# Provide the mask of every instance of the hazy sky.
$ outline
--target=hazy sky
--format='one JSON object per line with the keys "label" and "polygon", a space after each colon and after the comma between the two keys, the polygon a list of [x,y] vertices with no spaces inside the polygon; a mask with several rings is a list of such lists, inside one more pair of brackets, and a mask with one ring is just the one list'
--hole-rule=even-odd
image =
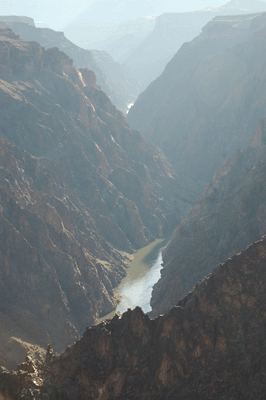
{"label": "hazy sky", "polygon": [[[0,0],[0,15],[22,15],[32,17],[37,22],[44,22],[51,28],[57,30],[62,30],[64,26],[68,24],[71,20],[80,14],[91,4],[99,0],[21,0]],[[207,7],[217,7],[224,4],[229,0],[188,0],[184,1],[176,0],[172,0],[167,2],[173,4],[173,9],[165,9],[164,12],[176,11],[178,3],[178,11],[182,12],[195,10]],[[162,4],[164,4],[164,0],[162,0]]]}

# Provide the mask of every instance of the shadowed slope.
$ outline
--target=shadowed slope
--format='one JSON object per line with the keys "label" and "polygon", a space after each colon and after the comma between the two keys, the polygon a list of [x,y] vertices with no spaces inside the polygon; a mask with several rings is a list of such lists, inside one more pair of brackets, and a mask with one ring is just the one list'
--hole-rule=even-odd
{"label": "shadowed slope", "polygon": [[0,278],[1,312],[26,334],[21,339],[45,346],[51,341],[56,350],[61,350],[78,338],[86,326],[93,324],[96,318],[113,310],[118,300],[113,291],[125,274],[126,253],[146,245],[155,237],[160,237],[187,213],[197,192],[193,186],[189,189],[185,179],[176,175],[157,149],[145,141],[139,133],[131,130],[120,112],[116,110],[108,98],[98,87],[93,72],[73,67],[69,57],[55,48],[46,50],[35,42],[22,41],[8,29],[2,28],[0,32],[0,210],[1,225],[0,234],[0,255],[1,259]]}
{"label": "shadowed slope", "polygon": [[184,173],[203,180],[207,183],[211,180],[214,173],[226,157],[231,156],[237,148],[243,149],[247,147],[250,137],[250,133],[255,129],[258,119],[265,117],[265,74],[264,70],[266,39],[266,13],[237,16],[218,17],[204,27],[201,34],[189,43],[185,43],[166,67],[162,75],[143,92],[130,110],[127,119],[132,127],[139,130],[149,140],[160,147],[175,166]]}
{"label": "shadowed slope", "polygon": [[4,399],[32,398],[69,399],[148,399],[164,400],[169,399],[207,399],[211,400],[226,398],[243,399],[254,398],[261,400],[265,399],[266,313],[265,305],[266,281],[266,239],[254,244],[218,267],[176,306],[165,315],[151,321],[139,308],[86,330],[81,339],[56,358],[48,348],[45,367],[30,360],[19,366],[18,372],[0,374],[0,386]]}
{"label": "shadowed slope", "polygon": [[165,312],[174,305],[201,279],[212,271],[213,265],[223,262],[246,246],[262,237],[266,232],[265,218],[266,202],[265,180],[266,174],[265,119],[259,121],[250,142],[250,146],[243,152],[237,151],[233,157],[226,160],[220,169],[215,173],[212,183],[206,187],[200,199],[196,204],[186,219],[182,221],[173,234],[169,244],[163,253],[164,267],[161,271],[161,278],[154,287],[151,302],[153,309],[152,315],[157,315]]}

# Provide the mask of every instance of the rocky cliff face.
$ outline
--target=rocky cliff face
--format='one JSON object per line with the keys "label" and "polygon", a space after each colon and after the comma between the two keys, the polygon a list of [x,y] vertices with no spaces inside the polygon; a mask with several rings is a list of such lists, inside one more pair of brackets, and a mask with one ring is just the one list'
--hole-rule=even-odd
{"label": "rocky cliff face", "polygon": [[137,78],[139,82],[141,92],[145,90],[151,82],[159,77],[163,72],[165,67],[184,43],[190,41],[197,36],[205,25],[215,17],[235,14],[247,14],[251,12],[266,11],[266,6],[263,2],[257,1],[241,1],[231,1],[223,6],[215,8],[208,8],[196,11],[183,13],[165,13],[156,17],[156,23],[153,30],[142,42],[139,46],[138,45],[124,61],[127,67]]}
{"label": "rocky cliff face", "polygon": [[167,64],[178,50],[183,43],[191,40],[200,33],[202,27],[211,19],[216,15],[211,12],[199,12],[191,13],[166,13],[157,17],[155,26],[153,30],[131,54],[124,61],[126,66],[129,71],[136,76],[139,82],[141,92],[145,90],[151,82],[159,77]]}
{"label": "rocky cliff face", "polygon": [[47,49],[53,47],[57,47],[71,58],[74,66],[86,68],[93,71],[96,75],[97,83],[101,88],[109,97],[114,105],[125,113],[127,109],[127,105],[135,101],[139,93],[138,83],[135,79],[131,77],[129,71],[127,73],[125,68],[113,60],[111,56],[105,52],[96,50],[91,51],[80,48],[66,38],[63,32],[59,32],[46,28],[36,28],[32,19],[21,17],[14,18],[9,16],[0,17],[0,25],[10,28],[24,40],[35,41]]}
{"label": "rocky cliff face", "polygon": [[266,321],[265,295],[266,291],[266,240],[263,239],[214,269],[213,273],[203,280],[175,307],[165,315],[152,320],[138,308],[86,330],[81,339],[58,356],[53,356],[51,348],[47,349],[46,363],[42,365],[29,359],[18,367],[18,371],[11,373],[5,372],[0,375],[0,387],[2,400],[25,399],[109,399],[155,399],[159,400],[174,399],[244,399],[253,398],[259,400],[265,399]]}
{"label": "rocky cliff face", "polygon": [[[156,17],[144,17],[120,23],[109,37],[104,41],[92,44],[89,48],[101,48],[107,51],[117,61],[122,64],[125,64],[127,71],[131,71],[138,81],[140,92],[144,91],[151,82],[161,75],[166,65],[176,53],[183,43],[190,41],[200,33],[202,28],[210,21],[217,16],[233,15],[240,14],[247,14],[253,12],[266,11],[266,6],[264,2],[253,0],[232,0],[223,6],[214,8],[208,7],[204,9],[181,13],[178,5],[165,3],[160,4],[160,11],[154,14],[151,10],[155,3],[149,4],[150,11],[147,10],[147,15],[156,15]],[[87,32],[91,28],[89,23],[84,27],[79,24],[72,26],[71,33],[67,30],[73,38],[85,41],[91,40],[91,35]],[[110,7],[110,0],[107,5]],[[87,19],[91,18],[91,13]],[[83,29],[83,35],[80,33]]]}
{"label": "rocky cliff face", "polygon": [[206,187],[200,199],[188,216],[178,227],[172,236],[171,240],[163,254],[164,267],[161,273],[161,278],[154,288],[151,302],[153,309],[152,315],[157,315],[165,312],[174,305],[201,279],[212,271],[213,265],[223,262],[228,258],[239,252],[242,248],[259,239],[266,233],[265,217],[266,203],[265,181],[266,171],[265,155],[266,151],[266,119],[258,121],[256,129],[250,140],[250,146],[243,152],[237,151],[233,157],[226,160],[222,166],[215,174],[212,183]]}
{"label": "rocky cliff face", "polygon": [[[92,325],[97,317],[114,309],[118,301],[113,289],[125,274],[125,253],[145,245],[155,237],[159,237],[181,218],[192,205],[185,199],[193,196],[194,187],[185,191],[186,181],[176,175],[157,149],[146,142],[139,133],[131,130],[123,117],[97,85],[94,73],[85,69],[74,68],[68,56],[54,48],[46,50],[36,43],[23,41],[7,28],[1,28],[0,35],[0,215],[1,222],[0,235],[0,305],[1,319],[7,323],[0,326],[2,337],[14,336],[24,343],[34,343],[44,347],[51,340],[56,350],[60,350],[77,339],[86,326]],[[8,355],[2,354],[0,364],[9,367]]]}
{"label": "rocky cliff face", "polygon": [[132,127],[141,131],[146,138],[160,147],[175,166],[184,173],[192,175],[208,183],[217,169],[227,157],[232,156],[237,148],[243,149],[247,147],[250,137],[250,133],[255,129],[258,119],[265,117],[265,76],[264,72],[266,37],[266,13],[239,16],[217,17],[203,28],[202,33],[190,43],[185,43],[166,67],[162,75],[143,92],[129,112],[128,121]]}

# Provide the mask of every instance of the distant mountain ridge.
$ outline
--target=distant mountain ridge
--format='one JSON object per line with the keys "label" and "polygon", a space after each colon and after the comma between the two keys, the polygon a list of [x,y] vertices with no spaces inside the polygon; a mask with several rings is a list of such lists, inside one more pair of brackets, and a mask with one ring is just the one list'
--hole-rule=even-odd
{"label": "distant mountain ridge", "polygon": [[110,36],[109,36],[104,40],[99,42],[95,42],[90,46],[91,48],[100,49],[107,51],[117,62],[123,64],[130,55],[134,49],[138,47],[143,41],[152,31],[155,25],[156,16],[151,16],[149,17],[142,17],[120,23]]}
{"label": "distant mountain ridge", "polygon": [[126,112],[128,104],[133,103],[139,92],[137,81],[128,74],[125,68],[114,61],[110,55],[103,51],[90,51],[80,48],[74,44],[65,37],[63,32],[59,32],[46,28],[36,28],[33,19],[25,17],[0,16],[0,25],[5,26],[10,28],[24,40],[34,40],[47,49],[53,47],[57,47],[71,58],[72,58],[75,66],[91,69],[95,74],[97,79],[97,83],[110,98],[113,104],[122,111]]}
{"label": "distant mountain ridge", "polygon": [[257,11],[255,12],[261,11],[265,11],[266,2],[265,1],[255,0],[231,0],[223,6],[218,8],[223,9],[231,9],[232,11],[236,9],[237,10],[243,10],[252,12]]}
{"label": "distant mountain ridge", "polygon": [[[134,0],[99,0],[91,3],[80,15],[76,17],[64,27],[64,31],[67,37],[74,42],[85,48],[92,48],[93,44],[94,43],[100,40],[106,40],[108,36],[112,35],[119,29],[119,25],[127,22],[132,26],[133,21],[145,17],[158,16],[167,10],[177,12],[179,8],[179,4],[170,0],[165,0],[162,4],[161,0]],[[146,26],[150,26],[148,22]]]}
{"label": "distant mountain ridge", "polygon": [[130,54],[127,52],[130,46],[126,47],[126,43],[130,40],[128,37],[120,37],[119,42],[119,46],[126,49],[123,55],[114,48],[116,43],[114,41],[113,48],[110,44],[105,48],[115,58],[119,55],[119,62],[124,63],[129,71],[133,74],[140,83],[140,90],[143,91],[154,80],[162,73],[165,67],[181,46],[182,44],[191,40],[199,34],[204,26],[212,19],[217,16],[266,11],[266,3],[261,1],[246,1],[242,0],[238,1],[233,0],[227,3],[223,6],[215,8],[207,8],[190,12],[165,12],[160,15],[157,15],[154,21],[155,25],[153,29],[142,41],[139,45],[134,47]]}
{"label": "distant mountain ridge", "polygon": [[[83,10],[81,14],[75,18],[65,26],[64,31],[69,38],[74,42],[86,48],[91,48],[92,44],[100,40],[104,40],[115,33],[119,29],[119,25],[125,23],[129,23],[133,24],[134,20],[145,17],[159,16],[166,13],[180,13],[185,14],[184,10],[186,7],[170,0],[165,0],[163,3],[159,0],[149,1],[151,0],[138,0],[134,1],[122,0],[98,0],[88,5],[87,9]],[[265,2],[254,0],[232,0],[222,7],[218,7],[212,11],[227,7],[231,9],[231,15],[235,9],[239,12],[239,10],[248,11],[265,11]]]}
{"label": "distant mountain ridge", "polygon": [[127,119],[130,125],[141,132],[148,140],[160,147],[176,168],[184,173],[204,181],[208,184],[216,170],[222,163],[225,158],[232,155],[237,148],[245,149],[249,142],[251,132],[255,129],[258,119],[265,117],[265,93],[263,89],[265,85],[265,78],[263,70],[266,41],[266,13],[258,13],[234,16],[217,17],[203,28],[202,33],[190,42],[184,44],[167,66],[162,75],[147,88],[139,97],[129,112]]}

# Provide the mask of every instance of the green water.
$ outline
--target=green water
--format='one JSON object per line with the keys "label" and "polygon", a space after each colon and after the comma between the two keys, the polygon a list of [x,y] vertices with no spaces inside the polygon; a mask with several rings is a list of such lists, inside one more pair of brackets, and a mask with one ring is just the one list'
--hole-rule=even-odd
{"label": "green water", "polygon": [[[143,287],[145,279],[148,275],[152,275],[150,279],[151,283],[149,284],[151,285],[155,284],[159,278],[158,272],[161,267],[161,257],[159,260],[157,256],[161,256],[161,249],[166,246],[166,245],[169,240],[170,236],[169,234],[166,238],[157,239],[147,246],[137,251],[133,254],[134,257],[132,261],[129,263],[126,277],[122,279],[121,283],[113,290],[124,298],[125,297],[129,296],[129,301],[128,303],[131,307],[131,297],[137,292],[143,290],[143,296],[149,296],[146,300],[146,302],[149,302],[150,295],[147,291],[146,295],[147,288]],[[97,320],[97,324],[101,322],[105,319],[110,319],[115,315],[116,311],[115,310],[103,317]],[[156,265],[156,271],[152,274],[152,268]],[[133,299],[132,304],[141,306],[141,304],[135,304]],[[121,308],[121,305],[118,305],[117,309]]]}

